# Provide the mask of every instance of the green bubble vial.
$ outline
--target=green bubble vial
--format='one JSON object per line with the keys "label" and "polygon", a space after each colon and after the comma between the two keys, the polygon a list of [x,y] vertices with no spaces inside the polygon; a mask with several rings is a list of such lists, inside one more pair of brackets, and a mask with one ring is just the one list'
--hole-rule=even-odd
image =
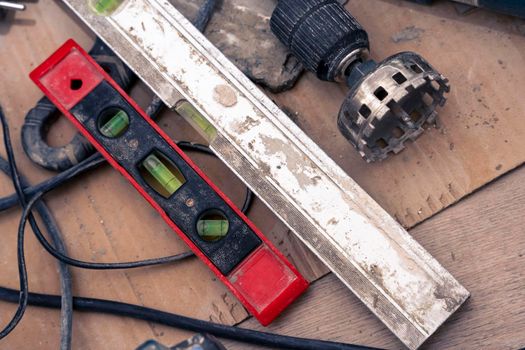
{"label": "green bubble vial", "polygon": [[124,1],[125,0],[88,0],[88,3],[91,9],[98,15],[104,16],[108,16],[112,14]]}
{"label": "green bubble vial", "polygon": [[174,193],[182,186],[185,181],[180,173],[178,175],[170,170],[168,166],[163,163],[155,154],[150,154],[142,163],[143,166],[149,173],[158,183],[166,193],[165,197],[169,197]]}
{"label": "green bubble vial", "polygon": [[210,142],[214,139],[217,134],[217,130],[192,104],[187,101],[183,100],[178,103],[175,107],[176,112],[182,116],[187,121],[204,137]]}
{"label": "green bubble vial", "polygon": [[228,220],[221,220],[215,219],[217,220],[199,220],[197,223],[197,230],[199,234],[203,239],[208,240],[216,240],[223,237],[227,235],[229,226]]}
{"label": "green bubble vial", "polygon": [[115,138],[121,135],[126,131],[129,126],[129,118],[127,114],[122,110],[112,110],[105,114],[102,119],[102,124],[100,127],[100,132],[105,136],[111,138]]}

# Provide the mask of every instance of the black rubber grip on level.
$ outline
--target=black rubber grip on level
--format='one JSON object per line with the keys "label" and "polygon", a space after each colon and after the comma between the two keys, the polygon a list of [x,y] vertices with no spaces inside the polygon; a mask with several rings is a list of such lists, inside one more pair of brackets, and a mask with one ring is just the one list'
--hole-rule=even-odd
{"label": "black rubber grip on level", "polygon": [[280,0],[272,15],[270,25],[273,32],[304,65],[308,69],[316,73],[320,79],[332,81],[336,78],[337,70],[342,60],[358,48],[369,49],[368,35],[354,17],[351,16],[337,0]]}

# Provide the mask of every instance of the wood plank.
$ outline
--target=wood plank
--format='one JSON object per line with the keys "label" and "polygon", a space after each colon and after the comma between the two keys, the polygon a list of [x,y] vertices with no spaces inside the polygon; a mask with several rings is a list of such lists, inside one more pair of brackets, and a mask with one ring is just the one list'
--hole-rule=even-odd
{"label": "wood plank", "polygon": [[[472,294],[471,299],[424,345],[422,349],[518,349],[525,347],[525,272],[523,268],[525,261],[525,218],[522,211],[525,206],[525,167],[522,167],[450,208],[414,228],[410,232],[467,287]],[[291,335],[349,342],[390,349],[403,349],[402,344],[331,274],[314,283],[306,295],[285,314],[266,330]],[[227,349],[259,349],[226,341]],[[239,325],[243,327],[262,329],[252,319]]]}

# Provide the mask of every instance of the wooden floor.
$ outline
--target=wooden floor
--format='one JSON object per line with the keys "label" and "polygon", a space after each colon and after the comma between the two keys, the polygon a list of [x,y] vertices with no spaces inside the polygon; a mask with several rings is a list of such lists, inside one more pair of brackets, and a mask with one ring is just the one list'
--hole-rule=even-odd
{"label": "wooden floor", "polygon": [[[411,228],[411,234],[472,293],[472,298],[424,347],[436,349],[517,349],[525,345],[525,168],[521,167],[525,160],[525,102],[521,85],[525,79],[525,21],[480,10],[466,17],[458,16],[451,4],[443,1],[430,8],[399,0],[351,0],[347,6],[366,26],[372,41],[372,56],[378,60],[401,50],[414,50],[421,53],[450,78],[452,89],[447,106],[441,112],[441,123],[398,156],[378,164],[367,165],[337,132],[335,118],[346,89],[335,84],[321,83],[311,74],[305,75],[294,90],[272,97],[295,116],[298,125],[383,206],[405,226]],[[103,166],[49,195],[46,199],[64,234],[70,255],[84,260],[113,262],[135,260],[176,253],[187,249],[162,220],[122,178],[108,166]],[[313,284],[309,291],[268,329],[281,333],[350,342],[392,349],[403,348],[395,338],[287,229],[263,204],[257,201],[249,216]],[[231,325],[260,328],[221,283],[196,258],[176,265],[126,271],[87,271],[73,268],[75,294],[124,301]],[[33,184],[53,175],[30,162],[22,151],[19,140],[25,114],[42,95],[27,77],[28,73],[68,38],[72,37],[88,49],[94,37],[61,3],[53,0],[29,3],[27,12],[16,15],[14,23],[0,23],[0,101],[9,119],[20,169]],[[191,334],[159,325],[102,315],[75,313],[74,349],[132,349],[147,339],[154,338],[166,344],[175,344]],[[0,344],[0,349],[57,349],[60,325],[57,311],[29,308],[20,326]],[[28,229],[26,246],[30,289],[37,292],[59,293],[56,262],[43,251]],[[16,230],[20,212],[14,209],[0,214],[0,285],[16,288],[18,283],[16,261]],[[190,155],[237,204],[242,202],[244,187],[220,161],[204,156]],[[197,134],[174,113],[165,113],[159,124],[174,139],[199,140]],[[66,144],[75,130],[60,118],[48,136],[53,145]],[[391,37],[411,26],[421,29],[419,38],[404,42],[394,42]],[[142,84],[131,93],[144,107],[152,95]],[[15,306],[0,302],[0,324],[5,324],[12,315]],[[0,176],[0,197],[14,191],[8,178]],[[227,342],[228,349],[255,349],[249,346]],[[209,30],[220,30],[220,12]],[[223,0],[232,3],[246,3],[253,0]],[[193,0],[172,0],[193,5]]]}

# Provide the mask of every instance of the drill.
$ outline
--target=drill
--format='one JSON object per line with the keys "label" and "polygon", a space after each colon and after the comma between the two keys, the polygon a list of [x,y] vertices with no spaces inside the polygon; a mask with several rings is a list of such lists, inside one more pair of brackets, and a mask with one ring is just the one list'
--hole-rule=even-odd
{"label": "drill", "polygon": [[396,54],[378,63],[368,57],[369,51],[369,42],[367,33],[352,15],[336,0],[279,0],[271,18],[270,25],[273,32],[303,64],[309,70],[315,73],[320,80],[346,83],[350,89],[341,107],[338,117],[338,128],[367,162],[382,160],[403,150],[407,140],[414,140],[424,131],[423,126],[435,123],[437,116],[437,107],[446,103],[445,93],[450,91],[448,80],[438,72],[421,56],[412,52],[404,52]]}

